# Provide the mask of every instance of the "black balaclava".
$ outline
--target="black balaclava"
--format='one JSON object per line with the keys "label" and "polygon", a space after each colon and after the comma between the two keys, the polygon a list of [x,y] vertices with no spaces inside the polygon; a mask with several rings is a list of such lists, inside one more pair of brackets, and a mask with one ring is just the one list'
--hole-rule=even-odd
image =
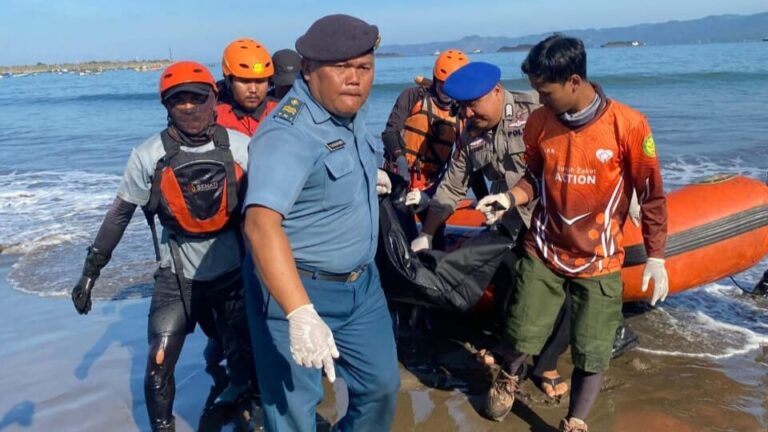
{"label": "black balaclava", "polygon": [[437,87],[437,80],[434,76],[430,89],[430,93],[433,99],[437,105],[444,109],[448,109],[453,105],[454,101],[443,91],[439,91]]}
{"label": "black balaclava", "polygon": [[[216,96],[211,86],[201,83],[189,83],[177,86],[173,88],[163,96],[163,102],[168,114],[168,131],[172,138],[185,145],[194,146],[204,144],[212,140],[216,118]],[[202,94],[207,91],[207,100],[202,104],[194,105],[190,108],[179,106],[171,106],[165,102],[171,95],[183,92]]]}

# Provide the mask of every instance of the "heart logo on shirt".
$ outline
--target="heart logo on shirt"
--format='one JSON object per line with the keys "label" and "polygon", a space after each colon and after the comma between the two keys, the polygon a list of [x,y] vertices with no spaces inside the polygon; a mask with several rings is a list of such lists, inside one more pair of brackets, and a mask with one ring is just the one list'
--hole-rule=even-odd
{"label": "heart logo on shirt", "polygon": [[605,149],[598,149],[596,153],[596,157],[602,162],[605,163],[613,157],[613,153],[611,150]]}

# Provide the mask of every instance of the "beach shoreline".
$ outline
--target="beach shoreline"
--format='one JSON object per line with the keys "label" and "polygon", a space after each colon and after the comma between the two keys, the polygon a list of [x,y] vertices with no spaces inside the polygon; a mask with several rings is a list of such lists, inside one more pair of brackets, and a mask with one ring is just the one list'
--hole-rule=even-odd
{"label": "beach shoreline", "polygon": [[[5,370],[0,379],[0,431],[54,430],[59,431],[148,431],[143,394],[143,377],[146,354],[146,316],[150,298],[95,302],[92,311],[85,317],[77,315],[67,297],[41,297],[11,290],[6,276],[17,257],[0,254],[0,346],[4,346],[0,358]],[[613,361],[590,419],[591,431],[760,431],[768,427],[768,345],[721,360],[656,355],[636,350]],[[557,405],[548,400],[529,382],[524,383],[512,414],[499,424],[485,419],[478,412],[490,374],[479,370],[466,346],[438,336],[423,334],[399,340],[402,384],[393,431],[491,431],[514,430],[556,431],[557,422],[567,413],[567,397]],[[202,354],[206,339],[199,330],[188,338],[177,368],[177,394],[175,410],[178,431],[194,431],[211,382],[205,373]],[[344,398],[337,399],[331,386],[325,383],[326,397],[317,412],[330,422],[336,421],[345,410]],[[653,317],[646,313],[628,320],[643,339],[653,338]],[[570,377],[570,362],[567,354],[560,361],[562,375]]]}

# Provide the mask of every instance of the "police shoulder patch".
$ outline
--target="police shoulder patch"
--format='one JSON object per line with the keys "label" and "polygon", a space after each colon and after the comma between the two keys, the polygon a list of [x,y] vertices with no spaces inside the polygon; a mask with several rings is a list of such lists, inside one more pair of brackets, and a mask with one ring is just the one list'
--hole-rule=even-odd
{"label": "police shoulder patch", "polygon": [[286,102],[275,111],[274,117],[290,122],[292,124],[294,123],[296,118],[301,110],[304,106],[304,102],[294,97],[286,99]]}
{"label": "police shoulder patch", "polygon": [[652,158],[656,158],[656,151],[655,142],[651,133],[645,139],[642,146],[643,151],[645,155]]}

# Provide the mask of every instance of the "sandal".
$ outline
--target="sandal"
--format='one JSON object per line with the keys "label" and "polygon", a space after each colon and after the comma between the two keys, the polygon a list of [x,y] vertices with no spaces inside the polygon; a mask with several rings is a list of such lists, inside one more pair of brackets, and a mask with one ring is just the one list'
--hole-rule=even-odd
{"label": "sandal", "polygon": [[[530,378],[540,391],[542,391],[546,396],[559,401],[561,397],[565,394],[570,390],[567,385],[566,381],[560,376],[549,378],[541,376],[532,375]],[[566,389],[562,393],[553,395],[551,397],[547,390],[548,388],[551,389],[552,394],[556,392],[557,388],[559,384],[566,384]]]}

